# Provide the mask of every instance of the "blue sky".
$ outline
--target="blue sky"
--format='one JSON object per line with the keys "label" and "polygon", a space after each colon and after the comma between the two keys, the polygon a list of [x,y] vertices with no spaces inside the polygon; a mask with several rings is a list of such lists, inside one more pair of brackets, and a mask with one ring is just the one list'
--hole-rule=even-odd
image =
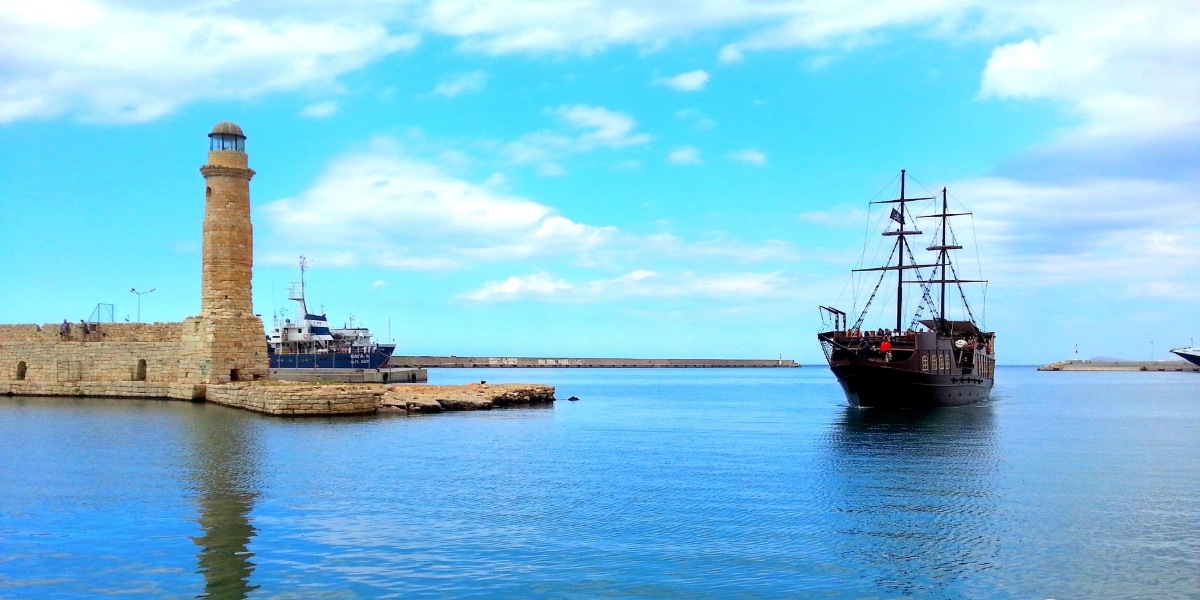
{"label": "blue sky", "polygon": [[[872,261],[886,214],[866,203],[893,194],[898,170],[908,169],[912,194],[948,188],[954,205],[976,213],[954,230],[970,246],[957,257],[965,275],[982,275],[989,284],[970,291],[973,310],[997,336],[1001,363],[1032,365],[1079,355],[1162,359],[1200,334],[1200,17],[1191,3],[708,0],[648,3],[625,0],[193,2],[15,0],[0,4],[0,209],[0,323],[50,323],[87,318],[100,303],[114,304],[116,320],[137,319],[137,287],[144,321],[177,321],[199,312],[200,232],[208,133],[217,121],[233,120],[247,132],[255,238],[254,302],[266,322],[291,310],[285,294],[307,255],[309,301],[339,324],[350,318],[399,343],[398,354],[783,358],[820,365],[818,304],[861,309],[874,283],[849,272]],[[865,326],[889,326],[895,298],[883,290]]]}

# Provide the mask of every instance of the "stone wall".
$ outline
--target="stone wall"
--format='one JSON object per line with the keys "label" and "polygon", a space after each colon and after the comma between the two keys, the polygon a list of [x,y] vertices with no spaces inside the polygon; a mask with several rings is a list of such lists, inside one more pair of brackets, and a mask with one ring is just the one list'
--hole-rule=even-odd
{"label": "stone wall", "polygon": [[183,324],[179,322],[161,323],[89,323],[91,331],[87,336],[83,335],[79,322],[71,323],[68,338],[63,338],[60,334],[60,323],[53,323],[41,325],[31,324],[0,324],[0,342],[36,342],[83,341],[96,342],[100,341],[113,342],[179,342]]}
{"label": "stone wall", "polygon": [[215,384],[266,379],[269,373],[269,363],[263,326],[259,317],[251,316],[239,318],[215,318],[193,317],[183,322],[179,356],[179,376],[181,382],[204,384]]}
{"label": "stone wall", "polygon": [[85,336],[77,323],[66,337],[61,336],[58,325],[0,325],[0,381],[52,384],[73,384],[81,382],[127,382],[178,383],[181,323],[158,323],[152,324],[99,324]]}
{"label": "stone wall", "polygon": [[0,395],[35,396],[74,396],[187,400],[197,401],[203,400],[205,393],[204,387],[167,382],[105,382],[101,381],[57,382],[14,381],[0,379]]}
{"label": "stone wall", "polygon": [[206,394],[207,401],[222,405],[275,415],[311,416],[368,414],[375,413],[378,398],[383,394],[383,387],[378,385],[353,384],[349,385],[321,385],[275,382],[235,383],[208,387]]}

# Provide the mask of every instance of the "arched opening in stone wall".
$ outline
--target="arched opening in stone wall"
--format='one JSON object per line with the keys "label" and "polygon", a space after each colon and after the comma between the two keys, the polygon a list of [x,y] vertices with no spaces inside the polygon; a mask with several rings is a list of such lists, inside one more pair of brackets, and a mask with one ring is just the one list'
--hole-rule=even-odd
{"label": "arched opening in stone wall", "polygon": [[209,197],[211,197],[212,193],[212,191],[211,187],[206,187],[206,198]]}
{"label": "arched opening in stone wall", "polygon": [[239,370],[237,369],[231,369],[230,374],[230,381],[239,381]]}
{"label": "arched opening in stone wall", "polygon": [[27,365],[25,361],[20,361],[17,365],[16,376],[16,380],[22,380],[26,379]]}
{"label": "arched opening in stone wall", "polygon": [[146,360],[142,359],[139,359],[137,365],[134,380],[137,381],[146,381]]}

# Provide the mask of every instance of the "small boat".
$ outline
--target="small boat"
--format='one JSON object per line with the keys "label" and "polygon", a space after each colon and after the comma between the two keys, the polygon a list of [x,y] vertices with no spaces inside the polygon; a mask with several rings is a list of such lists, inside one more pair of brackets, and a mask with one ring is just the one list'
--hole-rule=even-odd
{"label": "small boat", "polygon": [[[995,358],[995,334],[977,325],[961,286],[965,283],[987,283],[958,277],[949,252],[963,248],[952,236],[949,219],[971,213],[949,213],[946,190],[942,189],[940,211],[918,217],[938,219],[939,227],[926,250],[936,253],[936,261],[918,264],[907,240],[923,234],[913,224],[908,203],[938,200],[934,197],[905,198],[905,171],[901,171],[899,198],[871,203],[892,205],[888,228],[882,235],[896,238],[886,265],[854,270],[858,272],[880,272],[880,277],[863,309],[851,325],[845,312],[828,306],[819,307],[827,329],[817,336],[831,369],[852,406],[883,408],[925,408],[975,404],[988,399],[994,382]],[[863,323],[884,281],[892,273],[896,273],[896,305],[895,328],[862,329]],[[947,284],[955,285],[967,318],[953,321],[947,317]],[[905,324],[905,288],[915,285],[921,289],[910,321]],[[927,309],[933,314],[927,318],[920,317]],[[920,274],[928,268],[928,279]]]}
{"label": "small boat", "polygon": [[1195,365],[1200,366],[1200,347],[1191,347],[1189,348],[1181,348],[1170,350],[1173,353]]}
{"label": "small boat", "polygon": [[326,315],[312,313],[306,305],[304,274],[307,264],[306,258],[300,257],[301,281],[291,286],[288,299],[299,303],[295,320],[288,318],[281,320],[277,314],[272,331],[266,336],[270,369],[376,369],[385,368],[395,348],[396,344],[381,344],[373,341],[373,335],[366,327],[354,327],[352,320],[343,328],[330,328]]}

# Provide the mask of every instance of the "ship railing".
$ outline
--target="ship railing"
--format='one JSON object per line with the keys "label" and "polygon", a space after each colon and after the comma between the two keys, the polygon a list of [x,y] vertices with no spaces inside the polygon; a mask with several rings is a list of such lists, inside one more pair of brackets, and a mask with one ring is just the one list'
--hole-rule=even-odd
{"label": "ship railing", "polygon": [[889,339],[893,347],[900,346],[916,347],[916,332],[907,332],[900,334],[880,334],[873,330],[865,333],[854,330],[847,331],[834,331],[830,337],[840,345],[855,347],[865,338],[868,344],[877,346],[885,339]]}

